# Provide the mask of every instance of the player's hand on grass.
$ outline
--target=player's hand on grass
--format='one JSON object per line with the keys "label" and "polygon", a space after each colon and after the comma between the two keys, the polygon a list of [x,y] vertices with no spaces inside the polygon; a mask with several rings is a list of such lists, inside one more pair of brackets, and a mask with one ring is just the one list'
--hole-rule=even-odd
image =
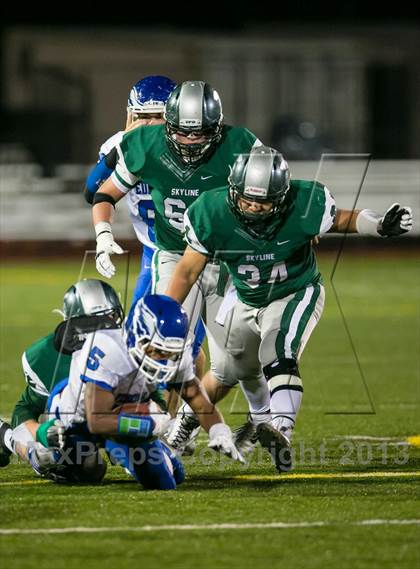
{"label": "player's hand on grass", "polygon": [[393,203],[388,209],[378,224],[378,232],[381,236],[388,237],[394,237],[408,232],[412,229],[413,219],[411,207],[404,207],[397,203]]}
{"label": "player's hand on grass", "polygon": [[208,444],[208,447],[244,464],[245,461],[233,442],[232,433],[229,427],[223,423],[217,423],[210,428],[209,435],[210,440]]}
{"label": "player's hand on grass", "polygon": [[123,250],[114,240],[110,224],[106,222],[101,222],[95,225],[96,237],[96,267],[98,272],[106,278],[110,278],[115,275],[116,269],[110,259],[110,255],[115,254],[123,254]]}
{"label": "player's hand on grass", "polygon": [[150,410],[150,414],[152,417],[155,424],[153,431],[153,436],[160,436],[164,434],[168,429],[171,419],[171,415],[166,412],[162,412],[160,408],[156,403],[152,401],[149,405]]}

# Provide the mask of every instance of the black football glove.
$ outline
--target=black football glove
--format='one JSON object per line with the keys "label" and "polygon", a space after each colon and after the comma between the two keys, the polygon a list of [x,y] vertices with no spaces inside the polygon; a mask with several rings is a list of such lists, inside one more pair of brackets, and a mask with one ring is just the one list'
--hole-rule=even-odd
{"label": "black football glove", "polygon": [[378,225],[378,233],[384,237],[394,237],[408,232],[412,229],[413,219],[411,207],[403,207],[398,203],[394,203],[388,208]]}

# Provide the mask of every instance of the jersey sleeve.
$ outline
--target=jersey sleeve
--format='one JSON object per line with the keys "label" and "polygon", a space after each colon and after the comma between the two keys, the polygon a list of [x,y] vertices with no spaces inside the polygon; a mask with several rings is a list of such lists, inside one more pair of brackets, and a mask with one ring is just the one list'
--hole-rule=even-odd
{"label": "jersey sleeve", "polygon": [[82,349],[79,357],[81,358],[80,375],[80,379],[85,383],[93,383],[104,390],[113,391],[117,386],[121,378],[126,376],[133,370],[127,360],[127,354],[122,342],[117,341],[115,336],[109,335],[105,332],[97,332],[88,336]]}
{"label": "jersey sleeve", "polygon": [[22,356],[22,366],[27,384],[29,389],[30,389],[35,393],[41,396],[45,397],[49,397],[49,392],[41,379],[35,371],[31,365],[30,360],[31,359],[30,355],[28,356],[27,352],[24,352]]}
{"label": "jersey sleeve", "polygon": [[334,223],[336,215],[336,206],[335,201],[328,189],[324,186],[325,199],[325,203],[323,216],[321,222],[319,233],[321,235],[329,231]]}
{"label": "jersey sleeve", "polygon": [[29,420],[38,421],[39,417],[45,410],[48,398],[48,395],[41,395],[34,391],[28,384],[14,408],[11,420],[11,424],[12,428],[16,428],[19,425]]}
{"label": "jersey sleeve", "polygon": [[257,138],[255,134],[248,129],[243,127],[231,127],[228,135],[233,153],[234,157],[235,156],[240,153],[249,153],[252,149],[262,145],[262,142]]}
{"label": "jersey sleeve", "polygon": [[137,184],[140,179],[140,172],[145,163],[146,154],[143,139],[143,134],[145,129],[137,128],[127,133],[123,138],[120,144],[116,146],[118,156],[118,160],[114,171],[111,177],[112,181],[121,192],[126,193],[132,189]]}
{"label": "jersey sleeve", "polygon": [[335,200],[327,188],[323,184],[313,181],[304,181],[301,186],[298,197],[298,203],[300,211],[301,227],[306,234],[312,236],[321,235],[327,232],[332,226],[335,220],[336,210]]}
{"label": "jersey sleeve", "polygon": [[227,187],[221,187],[203,193],[199,198],[188,207],[184,215],[184,239],[190,247],[202,254],[212,257],[216,255],[217,251],[225,249],[225,245],[214,229],[223,223],[225,213],[223,205],[225,202]]}
{"label": "jersey sleeve", "polygon": [[105,141],[101,146],[99,150],[99,159],[104,156],[108,155],[122,140],[124,135],[124,131],[119,131]]}
{"label": "jersey sleeve", "polygon": [[[198,252],[209,257],[211,253],[203,243],[197,235],[194,225],[196,222],[194,212],[191,212],[191,216],[194,221],[194,223],[191,221],[189,213],[191,208],[188,208],[184,215],[184,222],[185,240],[189,246]],[[198,231],[200,235],[200,232],[198,227]]]}

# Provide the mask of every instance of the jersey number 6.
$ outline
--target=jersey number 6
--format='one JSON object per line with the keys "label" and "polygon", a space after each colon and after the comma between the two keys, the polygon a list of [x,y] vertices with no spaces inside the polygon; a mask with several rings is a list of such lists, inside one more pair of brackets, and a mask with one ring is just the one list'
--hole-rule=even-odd
{"label": "jersey number 6", "polygon": [[165,209],[164,213],[170,224],[177,230],[182,232],[184,228],[184,213],[187,207],[185,203],[181,199],[169,198],[165,198],[164,203]]}

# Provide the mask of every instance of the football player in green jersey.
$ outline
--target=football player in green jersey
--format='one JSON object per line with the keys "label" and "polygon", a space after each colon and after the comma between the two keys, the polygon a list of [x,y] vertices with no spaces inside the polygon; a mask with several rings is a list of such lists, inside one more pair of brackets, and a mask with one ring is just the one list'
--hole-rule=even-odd
{"label": "football player in green jersey", "polygon": [[[149,126],[135,129],[126,134],[117,148],[119,160],[113,173],[96,194],[93,206],[93,218],[97,240],[97,271],[109,278],[115,274],[115,268],[110,259],[110,254],[123,252],[115,242],[110,225],[115,204],[120,199],[140,180],[150,185],[155,209],[155,226],[157,250],[153,258],[153,292],[162,293],[166,290],[170,277],[185,248],[183,217],[186,210],[201,195],[224,184],[237,155],[242,152],[248,153],[252,148],[260,143],[252,133],[246,129],[223,124],[222,106],[218,93],[207,83],[200,81],[186,81],[176,87],[169,97],[165,111],[165,124]],[[204,297],[206,301],[207,322],[210,328],[222,299],[217,293],[221,288],[219,264],[210,263],[203,272],[200,284],[194,286],[183,305],[189,317],[190,330],[194,330],[201,311]]]}
{"label": "football player in green jersey", "polygon": [[[249,443],[259,442],[270,451],[279,472],[289,470],[291,466],[290,439],[302,398],[303,388],[298,365],[301,354],[322,313],[324,304],[324,289],[311,242],[313,238],[326,232],[353,233],[390,237],[405,233],[413,227],[411,209],[394,203],[383,216],[368,210],[337,210],[333,197],[325,186],[315,181],[291,180],[288,166],[282,155],[272,148],[260,146],[248,154],[242,154],[236,160],[226,186],[205,193],[188,208],[184,220],[188,246],[174,273],[166,294],[182,303],[206,265],[215,256],[225,263],[236,287],[238,299],[225,326],[229,331],[225,348],[214,354],[214,377],[204,379],[204,385],[214,404],[239,380],[250,407],[250,421],[237,433],[236,444],[243,453]],[[184,409],[186,419],[178,428],[184,437],[190,426],[191,412]]]}
{"label": "football player in green jersey", "polygon": [[37,441],[44,443],[36,448],[43,450],[43,456],[37,459],[48,463],[47,441],[53,441],[64,436],[64,429],[59,421],[53,420],[40,424],[39,419],[45,411],[48,399],[52,391],[68,378],[73,352],[81,348],[86,334],[95,330],[114,326],[121,327],[124,315],[118,296],[108,284],[95,279],[88,279],[74,284],[65,292],[61,313],[64,319],[57,327],[54,332],[33,343],[22,355],[22,365],[27,385],[13,411],[11,425],[0,419],[0,466],[7,466],[10,461],[10,455],[14,453],[24,460],[28,461],[28,451]]}

